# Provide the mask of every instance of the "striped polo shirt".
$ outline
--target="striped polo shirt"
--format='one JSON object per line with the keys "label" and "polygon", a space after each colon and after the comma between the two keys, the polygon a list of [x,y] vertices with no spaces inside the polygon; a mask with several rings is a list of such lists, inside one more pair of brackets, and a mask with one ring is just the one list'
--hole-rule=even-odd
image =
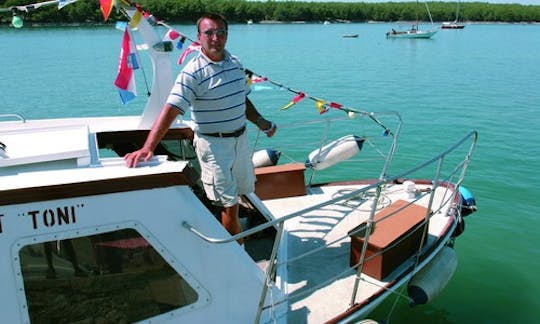
{"label": "striped polo shirt", "polygon": [[246,97],[249,92],[249,87],[241,64],[238,59],[226,51],[224,60],[217,62],[211,60],[201,52],[184,67],[178,76],[166,102],[181,110],[182,114],[189,110],[199,132],[203,133],[230,132],[237,130],[244,126],[246,122]]}

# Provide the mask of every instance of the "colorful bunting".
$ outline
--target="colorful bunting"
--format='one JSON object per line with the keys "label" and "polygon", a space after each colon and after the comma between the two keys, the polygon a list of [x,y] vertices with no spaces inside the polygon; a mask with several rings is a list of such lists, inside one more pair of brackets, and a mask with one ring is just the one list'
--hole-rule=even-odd
{"label": "colorful bunting", "polygon": [[117,21],[115,25],[115,28],[121,31],[123,31],[128,27],[128,23],[124,21]]}
{"label": "colorful bunting", "polygon": [[329,105],[332,109],[333,108],[339,109],[343,107],[344,106],[338,103],[332,102],[331,101]]}
{"label": "colorful bunting", "polygon": [[325,101],[321,100],[317,100],[316,102],[316,106],[320,114],[324,114],[325,113],[329,110],[328,107],[328,106]]}
{"label": "colorful bunting", "polygon": [[249,74],[251,75],[247,75],[247,78],[248,86],[250,86],[254,83],[258,83],[263,82],[268,80],[268,78],[264,77],[256,77],[252,75],[254,74]]}
{"label": "colorful bunting", "polygon": [[173,29],[169,29],[165,34],[163,38],[163,41],[173,41],[179,37],[180,37],[181,34],[177,32],[177,31]]}
{"label": "colorful bunting", "polygon": [[166,33],[163,38],[163,42],[168,41],[174,42],[176,39],[180,39],[176,42],[176,45],[175,45],[177,49],[182,49],[184,43],[186,39],[187,38],[175,30],[173,29],[169,29]]}
{"label": "colorful bunting", "polygon": [[77,1],[78,0],[59,0],[58,3],[58,10],[62,9],[64,6],[68,5]]}
{"label": "colorful bunting", "polygon": [[181,55],[178,60],[178,65],[181,65],[185,59],[187,55],[189,55],[191,52],[198,51],[200,50],[201,46],[198,42],[193,42]]}
{"label": "colorful bunting", "polygon": [[305,96],[306,95],[302,92],[299,92],[292,100],[291,102],[290,102],[282,108],[280,109],[282,110],[286,110],[293,106],[295,104],[302,100]]}
{"label": "colorful bunting", "polygon": [[180,50],[181,50],[186,39],[185,35],[184,37],[183,35],[178,41],[176,44],[176,48]]}
{"label": "colorful bunting", "polygon": [[103,15],[105,21],[108,20],[109,17],[111,12],[114,5],[115,0],[99,0],[100,4],[100,9]]}
{"label": "colorful bunting", "polygon": [[138,9],[133,16],[130,21],[129,24],[132,29],[136,28],[137,26],[140,22],[143,17],[143,13]]}
{"label": "colorful bunting", "polygon": [[128,28],[125,28],[120,54],[118,75],[114,83],[119,90],[119,93],[122,103],[125,104],[137,96],[134,74],[134,70],[139,67],[135,50]]}

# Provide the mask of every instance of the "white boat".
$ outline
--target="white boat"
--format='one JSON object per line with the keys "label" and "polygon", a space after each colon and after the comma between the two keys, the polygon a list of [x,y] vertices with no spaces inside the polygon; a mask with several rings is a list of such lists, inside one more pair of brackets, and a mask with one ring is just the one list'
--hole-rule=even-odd
{"label": "white boat", "polygon": [[444,29],[464,29],[465,26],[464,25],[459,23],[456,21],[452,22],[444,22],[441,24],[441,28]]}
{"label": "white boat", "polygon": [[387,38],[430,38],[438,31],[434,30],[421,30],[417,29],[416,25],[412,25],[411,29],[405,30],[397,30],[393,29],[386,34]]}
{"label": "white boat", "polygon": [[441,29],[462,29],[466,26],[462,25],[464,24],[458,23],[459,18],[460,2],[458,1],[456,5],[456,11],[455,20],[451,22],[443,22],[441,25]]}
{"label": "white boat", "polygon": [[[416,24],[413,24],[411,28],[403,30],[403,29],[398,30],[392,29],[386,33],[386,38],[421,38],[426,39],[431,37],[436,34],[437,30],[436,28],[432,28],[428,30],[423,30],[419,29],[419,20],[418,13],[417,11],[416,20]],[[433,27],[433,22],[432,18],[427,2],[424,2],[432,27]],[[416,5],[418,8],[418,0]]]}
{"label": "white boat", "polygon": [[[144,17],[137,27],[154,67],[154,82],[147,106],[142,116],[28,120],[15,113],[0,116],[0,251],[4,258],[0,266],[3,323],[80,322],[207,323],[345,323],[367,318],[372,310],[388,298],[406,298],[411,304],[428,303],[443,289],[457,266],[453,243],[463,228],[462,210],[470,213],[475,207],[474,198],[460,193],[476,145],[477,133],[472,131],[439,153],[432,152],[414,168],[395,173],[392,168],[403,121],[397,112],[369,112],[341,107],[345,116],[289,124],[280,123],[279,133],[273,139],[257,138],[257,191],[242,198],[241,217],[244,231],[232,237],[217,221],[198,184],[197,164],[189,139],[192,123],[180,120],[174,123],[151,161],[136,168],[127,168],[121,156],[142,144],[173,83],[169,55],[154,45],[163,39]],[[424,150],[419,142],[413,157]],[[125,13],[132,17],[136,11],[128,8]],[[244,247],[235,241],[245,237]],[[408,285],[409,297],[401,291]]]}

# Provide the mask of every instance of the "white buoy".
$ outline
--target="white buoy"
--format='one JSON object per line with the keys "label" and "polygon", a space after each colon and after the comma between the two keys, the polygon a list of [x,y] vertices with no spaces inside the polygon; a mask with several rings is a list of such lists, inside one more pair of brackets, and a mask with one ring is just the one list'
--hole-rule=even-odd
{"label": "white buoy", "polygon": [[445,246],[425,267],[413,276],[409,282],[407,291],[410,298],[412,299],[411,306],[422,304],[425,304],[435,298],[445,287],[451,278],[457,267],[457,256],[455,250],[449,247]]}
{"label": "white buoy", "polygon": [[360,152],[365,139],[354,135],[346,135],[346,136],[331,142],[320,149],[313,150],[309,155],[306,161],[306,167],[317,170],[321,170],[331,166],[337,163],[348,159]]}
{"label": "white buoy", "polygon": [[253,154],[252,159],[255,168],[260,167],[277,165],[281,152],[270,149],[265,149],[257,151]]}

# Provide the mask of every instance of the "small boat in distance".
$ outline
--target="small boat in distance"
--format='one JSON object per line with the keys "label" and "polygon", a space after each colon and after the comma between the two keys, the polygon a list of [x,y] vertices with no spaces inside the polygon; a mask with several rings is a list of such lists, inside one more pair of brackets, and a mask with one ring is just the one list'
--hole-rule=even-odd
{"label": "small boat in distance", "polygon": [[465,26],[462,24],[458,23],[459,17],[460,6],[460,2],[458,0],[456,10],[455,20],[451,22],[443,22],[441,25],[441,29],[463,29]]}
{"label": "small boat in distance", "polygon": [[463,29],[465,26],[462,24],[460,24],[455,21],[453,22],[443,22],[441,25],[441,29]]}
{"label": "small boat in distance", "polygon": [[387,32],[386,37],[389,38],[430,38],[438,31],[434,30],[430,30],[428,31],[422,30],[418,30],[415,24],[408,30],[399,30],[392,29],[391,31]]}
{"label": "small boat in distance", "polygon": [[359,34],[345,34],[341,36],[344,38],[358,38]]}
{"label": "small boat in distance", "polygon": [[[417,0],[417,5],[416,24],[413,24],[411,28],[407,30],[399,30],[393,29],[386,33],[386,38],[407,38],[414,39],[418,38],[427,39],[432,37],[437,31],[437,29],[424,30],[420,30],[419,27],[418,4]],[[432,26],[433,26],[433,22],[432,18],[427,2],[425,2],[425,6]]]}

